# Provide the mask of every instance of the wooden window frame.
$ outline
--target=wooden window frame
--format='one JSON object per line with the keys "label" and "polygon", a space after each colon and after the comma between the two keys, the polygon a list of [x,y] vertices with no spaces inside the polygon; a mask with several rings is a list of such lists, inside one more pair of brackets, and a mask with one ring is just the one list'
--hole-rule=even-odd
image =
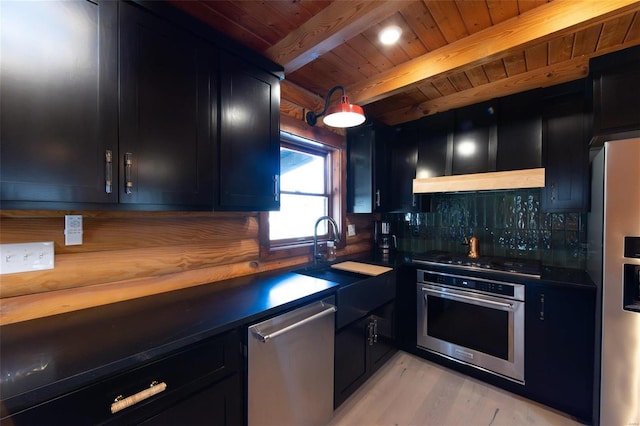
{"label": "wooden window frame", "polygon": [[[338,134],[321,127],[311,127],[301,121],[287,117],[281,117],[281,140],[286,140],[285,144],[305,140],[312,143],[321,144],[324,150],[329,151],[329,164],[331,180],[329,209],[329,215],[335,219],[339,226],[340,240],[337,247],[343,249],[346,245],[346,162],[347,158],[346,147],[346,136]],[[296,241],[289,244],[278,244],[272,246],[269,237],[269,212],[260,212],[259,219],[260,260],[268,260],[307,255],[312,258],[313,241]]]}

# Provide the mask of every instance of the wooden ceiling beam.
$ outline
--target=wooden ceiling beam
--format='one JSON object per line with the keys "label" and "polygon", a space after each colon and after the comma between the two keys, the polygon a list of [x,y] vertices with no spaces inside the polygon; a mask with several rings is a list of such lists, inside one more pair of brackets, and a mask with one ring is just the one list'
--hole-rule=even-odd
{"label": "wooden ceiling beam", "polygon": [[589,70],[589,61],[592,57],[609,53],[636,45],[640,45],[640,39],[633,42],[599,51],[570,60],[482,85],[450,95],[427,101],[412,106],[408,106],[384,113],[377,116],[380,121],[388,125],[395,125],[414,120],[430,115],[461,107],[534,89],[551,86],[587,77]]}
{"label": "wooden ceiling beam", "polygon": [[574,32],[608,19],[617,14],[626,13],[635,9],[640,10],[640,0],[608,0],[604,1],[582,0],[555,0],[523,14],[476,33],[388,70],[373,78],[367,79],[348,88],[350,102],[365,105],[392,96],[406,90],[410,86],[435,76],[447,76],[460,69],[483,64],[516,50],[560,36],[565,32]]}
{"label": "wooden ceiling beam", "polygon": [[402,1],[385,1],[356,0],[352,1],[340,1],[334,2],[297,29],[289,34],[283,39],[265,51],[267,57],[285,68],[285,73],[290,73],[300,68],[376,24],[397,12],[409,3]]}
{"label": "wooden ceiling beam", "polygon": [[306,109],[319,112],[323,110],[325,103],[324,98],[311,92],[288,80],[283,80],[280,82],[281,98],[289,101]]}
{"label": "wooden ceiling beam", "polygon": [[584,78],[588,73],[588,57],[581,57],[573,60],[552,65],[533,71],[520,74],[449,95],[384,113],[379,115],[378,119],[389,126],[419,119],[425,116],[505,96],[516,93]]}

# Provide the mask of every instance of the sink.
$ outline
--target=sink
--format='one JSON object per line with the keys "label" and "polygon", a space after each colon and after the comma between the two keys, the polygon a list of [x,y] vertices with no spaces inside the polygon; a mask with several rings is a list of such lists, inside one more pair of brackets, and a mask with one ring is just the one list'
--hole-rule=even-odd
{"label": "sink", "polygon": [[350,284],[370,278],[370,277],[366,275],[348,271],[340,270],[333,268],[329,265],[323,265],[321,266],[317,266],[309,267],[293,271],[295,273],[325,280],[341,284]]}
{"label": "sink", "polygon": [[395,273],[385,273],[375,276],[339,269],[325,263],[324,265],[315,265],[292,271],[295,273],[329,281],[340,284],[337,293],[336,303],[338,307],[336,314],[336,327],[339,328],[351,323],[376,308],[394,299],[396,290],[396,280]]}

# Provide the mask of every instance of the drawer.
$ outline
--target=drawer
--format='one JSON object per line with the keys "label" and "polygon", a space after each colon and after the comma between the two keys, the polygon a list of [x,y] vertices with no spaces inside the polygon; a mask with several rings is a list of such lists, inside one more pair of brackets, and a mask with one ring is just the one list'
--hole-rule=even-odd
{"label": "drawer", "polygon": [[[140,366],[112,376],[13,415],[8,420],[8,424],[65,424],[128,424],[137,423],[162,411],[194,392],[237,371],[240,366],[240,345],[239,334],[234,331],[189,346],[164,357],[154,360],[141,360]],[[112,414],[112,405],[117,399],[124,400],[120,405],[136,402],[125,408],[114,406],[120,410]]]}

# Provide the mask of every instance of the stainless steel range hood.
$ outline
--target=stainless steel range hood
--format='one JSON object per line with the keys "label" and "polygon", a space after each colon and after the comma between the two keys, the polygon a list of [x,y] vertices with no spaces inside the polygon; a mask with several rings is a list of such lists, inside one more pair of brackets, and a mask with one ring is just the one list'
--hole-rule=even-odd
{"label": "stainless steel range hood", "polygon": [[537,168],[535,169],[530,169],[510,171],[481,173],[462,175],[443,176],[439,177],[414,179],[413,182],[413,193],[428,193],[447,192],[470,191],[510,189],[531,188],[540,188],[545,186],[545,168]]}

